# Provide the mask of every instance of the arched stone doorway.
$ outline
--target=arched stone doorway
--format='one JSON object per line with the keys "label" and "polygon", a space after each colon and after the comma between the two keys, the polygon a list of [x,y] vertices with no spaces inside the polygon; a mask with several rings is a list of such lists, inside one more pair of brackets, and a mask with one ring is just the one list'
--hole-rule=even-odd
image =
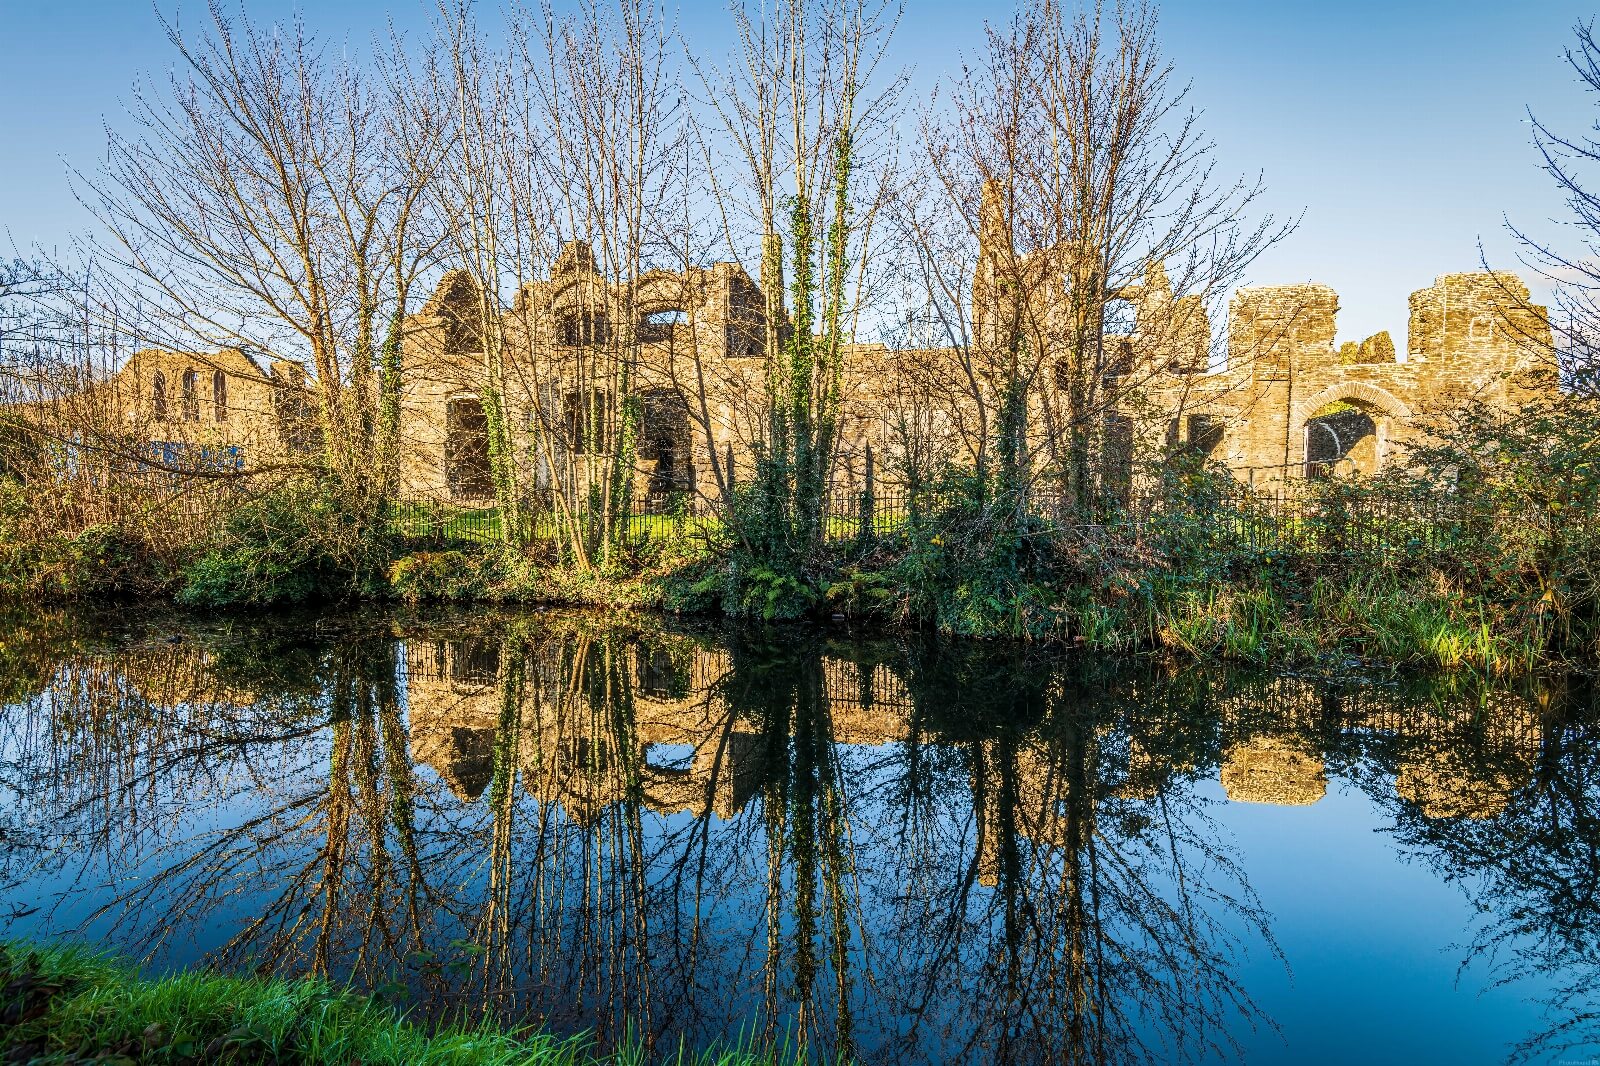
{"label": "arched stone doorway", "polygon": [[1301,431],[1303,472],[1309,479],[1337,474],[1373,475],[1384,467],[1397,434],[1404,432],[1411,413],[1405,404],[1387,391],[1363,382],[1352,382],[1327,388],[1297,407],[1295,421]]}

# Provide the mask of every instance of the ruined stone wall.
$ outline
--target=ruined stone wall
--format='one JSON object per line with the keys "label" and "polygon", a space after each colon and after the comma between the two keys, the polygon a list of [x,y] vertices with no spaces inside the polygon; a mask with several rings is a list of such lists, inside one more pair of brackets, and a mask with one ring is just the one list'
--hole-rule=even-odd
{"label": "ruined stone wall", "polygon": [[[1212,326],[1199,295],[1175,293],[1163,267],[1152,263],[1142,282],[1117,292],[1133,313],[1127,333],[1105,338],[1106,376],[1096,384],[1103,402],[1134,424],[1135,439],[1156,450],[1164,443],[1195,443],[1246,482],[1261,485],[1337,470],[1375,471],[1398,460],[1426,418],[1473,398],[1509,406],[1556,393],[1556,377],[1548,368],[1550,325],[1522,282],[1509,273],[1449,273],[1411,296],[1409,330],[1402,356],[1388,333],[1340,343],[1337,333],[1338,294],[1321,284],[1242,288],[1233,295],[1227,318],[1225,360],[1213,360]],[[761,291],[738,266],[727,262],[683,272],[651,271],[629,284],[601,276],[586,245],[566,247],[547,281],[529,283],[503,314],[511,426],[527,444],[518,458],[524,485],[548,485],[553,465],[581,478],[583,465],[567,448],[573,398],[615,385],[573,334],[574,315],[605,320],[605,344],[639,353],[633,387],[647,400],[634,496],[646,499],[678,485],[702,505],[712,505],[753,472],[753,447],[764,431],[764,359]],[[1060,310],[1047,304],[1069,273],[1056,249],[1002,261],[1004,249],[985,248],[972,284],[972,348],[899,351],[876,345],[851,345],[845,352],[835,492],[847,500],[863,488],[870,453],[878,485],[890,492],[914,469],[933,474],[948,463],[971,465],[992,438],[1001,385],[984,366],[983,339],[1019,314],[1041,353],[1028,412],[1035,468],[1047,469],[1065,417],[1049,345],[1059,343]],[[404,490],[413,496],[473,503],[451,476],[451,403],[477,400],[483,373],[482,344],[459,324],[477,314],[477,293],[452,274],[410,323],[402,425]],[[1024,307],[998,278],[1001,266],[1043,279]]]}
{"label": "ruined stone wall", "polygon": [[205,353],[145,349],[135,353],[113,377],[85,393],[82,402],[97,403],[103,398],[127,431],[148,442],[152,456],[163,462],[207,461],[241,469],[277,461],[294,452],[314,427],[310,426],[303,370],[298,364],[282,360],[265,368],[237,348]]}

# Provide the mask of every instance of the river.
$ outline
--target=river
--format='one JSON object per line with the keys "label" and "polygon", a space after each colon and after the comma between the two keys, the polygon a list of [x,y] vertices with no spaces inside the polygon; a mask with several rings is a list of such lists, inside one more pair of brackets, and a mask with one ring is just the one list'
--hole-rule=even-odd
{"label": "river", "polygon": [[664,1048],[754,1033],[873,1063],[1013,1062],[1486,1063],[1600,1059],[1600,711],[1592,685],[1562,678],[1499,687],[1463,678],[1315,677],[990,644],[856,638],[842,627],[749,629],[556,611],[311,613],[247,619],[132,612],[9,619],[0,634],[0,936],[83,941],[113,949],[157,971],[201,964],[224,972],[328,975],[401,1005],[419,1019],[487,1018],[615,1039],[630,1027]]}

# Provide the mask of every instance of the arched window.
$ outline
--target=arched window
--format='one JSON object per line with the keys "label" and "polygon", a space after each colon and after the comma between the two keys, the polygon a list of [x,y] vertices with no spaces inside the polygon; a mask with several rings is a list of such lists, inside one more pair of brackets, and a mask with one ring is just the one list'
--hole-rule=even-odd
{"label": "arched window", "polygon": [[183,417],[184,421],[197,421],[199,417],[199,403],[196,372],[191,367],[183,373],[181,380]]}
{"label": "arched window", "polygon": [[228,418],[227,377],[221,370],[214,370],[212,378],[212,383],[215,418],[216,422],[225,422]]}
{"label": "arched window", "polygon": [[163,372],[158,370],[153,374],[151,395],[152,413],[153,419],[157,421],[167,421],[168,414],[166,380]]}

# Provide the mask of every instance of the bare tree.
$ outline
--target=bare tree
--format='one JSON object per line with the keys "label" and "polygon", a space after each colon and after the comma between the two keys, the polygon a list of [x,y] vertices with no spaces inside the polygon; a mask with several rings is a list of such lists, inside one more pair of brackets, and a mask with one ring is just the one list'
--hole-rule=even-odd
{"label": "bare tree", "polygon": [[559,17],[550,7],[513,9],[504,53],[490,47],[464,8],[446,14],[433,80],[434,89],[455,110],[461,137],[439,187],[442,213],[449,217],[453,256],[479,293],[477,322],[482,354],[479,394],[488,425],[492,471],[508,537],[519,538],[525,498],[545,503],[569,557],[582,568],[608,564],[631,492],[639,418],[639,286],[661,245],[663,206],[682,194],[684,180],[666,165],[679,140],[663,13],[645,0],[581,3],[573,14]]}
{"label": "bare tree", "polygon": [[[1562,249],[1507,220],[1505,226],[1518,243],[1520,261],[1551,285],[1556,313],[1550,317],[1554,340],[1545,353],[1547,363],[1555,366],[1569,390],[1600,398],[1600,193],[1589,173],[1600,161],[1600,124],[1576,136],[1559,133],[1529,110],[1534,142],[1543,166],[1562,194],[1571,215],[1566,229],[1574,246]],[[1593,19],[1574,25],[1575,44],[1563,51],[1566,60],[1586,90],[1600,92],[1600,47]],[[1542,344],[1535,338],[1522,336],[1523,340]]]}
{"label": "bare tree", "polygon": [[203,33],[190,35],[173,22],[163,22],[179,63],[164,92],[141,87],[131,109],[137,133],[110,135],[107,164],[99,174],[82,178],[82,198],[103,226],[95,252],[140,300],[165,344],[185,348],[247,347],[310,363],[327,470],[349,482],[394,491],[403,320],[413,286],[430,265],[439,239],[422,216],[423,193],[449,136],[445,116],[395,107],[394,90],[406,59],[398,44],[376,59],[377,75],[354,60],[333,57],[301,24],[266,28],[233,18],[214,0]]}
{"label": "bare tree", "polygon": [[[740,46],[730,70],[718,72],[696,63],[715,122],[702,133],[716,206],[733,254],[753,245],[747,226],[758,228],[766,365],[764,439],[760,441],[755,485],[759,522],[739,529],[748,550],[789,566],[801,560],[820,543],[826,501],[838,439],[844,360],[861,324],[875,224],[889,188],[882,154],[904,79],[878,70],[900,14],[897,6],[872,0],[784,0],[770,10],[735,9]],[[736,165],[724,180],[712,144],[724,149]]]}
{"label": "bare tree", "polygon": [[[1261,251],[1287,231],[1267,219],[1253,226],[1244,220],[1261,184],[1215,180],[1213,150],[1160,48],[1153,4],[1093,5],[1075,12],[1056,0],[1049,0],[1005,26],[989,26],[983,56],[949,87],[949,100],[922,116],[923,181],[909,185],[897,216],[927,312],[951,351],[944,379],[975,438],[967,445],[979,471],[993,473],[1020,499],[1042,474],[1057,480],[1068,501],[1085,506],[1102,492],[1107,455],[1127,446],[1115,412],[1135,401],[1142,386],[1169,372],[1204,373],[1212,357],[1208,315]],[[1159,303],[1137,319],[1144,359],[1136,364],[1124,342],[1135,329],[1133,308]]]}

